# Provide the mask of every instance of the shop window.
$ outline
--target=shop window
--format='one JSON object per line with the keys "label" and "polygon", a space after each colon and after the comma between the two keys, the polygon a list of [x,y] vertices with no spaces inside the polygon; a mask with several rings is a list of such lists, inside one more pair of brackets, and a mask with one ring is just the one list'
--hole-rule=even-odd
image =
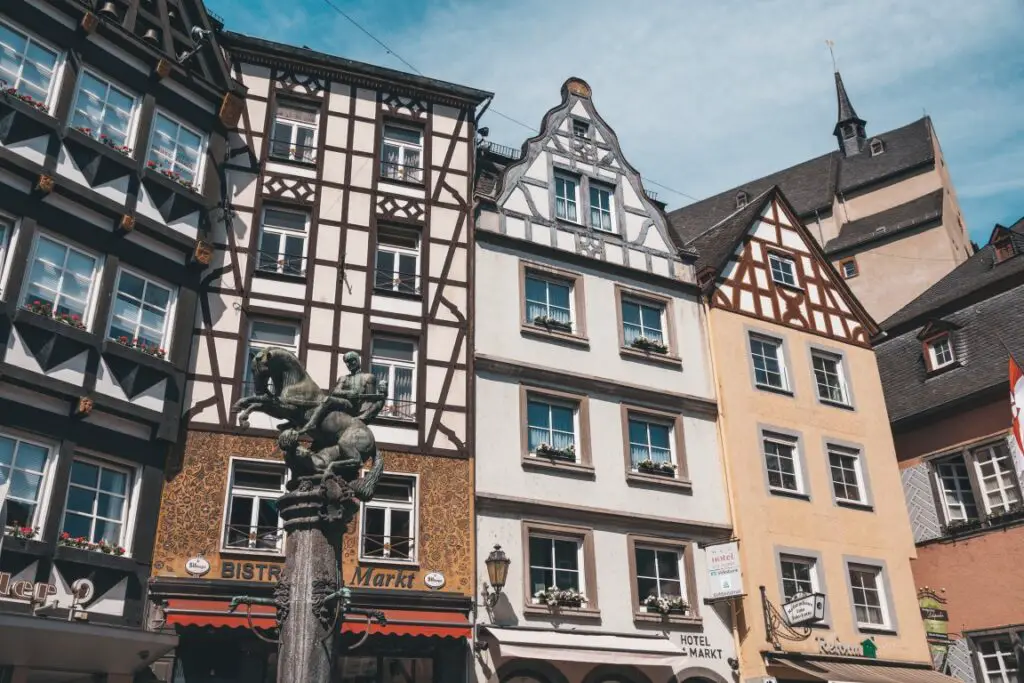
{"label": "shop window", "polygon": [[363,505],[360,539],[360,559],[365,560],[382,560],[415,563],[417,558],[417,479],[412,476],[388,475],[383,476],[377,486],[372,500]]}
{"label": "shop window", "polygon": [[284,491],[286,472],[283,463],[231,460],[231,481],[224,535],[224,547],[228,549],[279,552],[283,549],[282,536],[282,525],[277,502]]}

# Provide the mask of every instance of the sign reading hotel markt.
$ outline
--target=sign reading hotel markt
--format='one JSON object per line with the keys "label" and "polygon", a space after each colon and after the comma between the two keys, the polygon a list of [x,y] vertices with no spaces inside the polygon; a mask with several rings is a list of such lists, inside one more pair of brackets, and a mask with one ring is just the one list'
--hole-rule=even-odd
{"label": "sign reading hotel markt", "polygon": [[738,545],[738,541],[730,541],[706,546],[706,558],[709,592],[708,600],[719,600],[742,596],[743,592]]}
{"label": "sign reading hotel markt", "polygon": [[790,626],[796,626],[820,621],[824,618],[825,600],[825,595],[820,593],[799,595],[781,606]]}
{"label": "sign reading hotel markt", "polygon": [[711,642],[706,635],[700,634],[695,634],[685,633],[680,635],[680,642],[687,654],[691,657],[701,659],[723,659],[723,649],[713,647]]}

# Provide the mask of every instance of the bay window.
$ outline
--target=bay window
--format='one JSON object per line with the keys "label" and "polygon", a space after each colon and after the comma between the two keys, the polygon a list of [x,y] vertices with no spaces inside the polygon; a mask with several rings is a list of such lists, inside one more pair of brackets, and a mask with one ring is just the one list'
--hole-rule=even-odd
{"label": "bay window", "polygon": [[83,71],[78,84],[78,88],[70,124],[83,132],[110,145],[128,146],[132,137],[135,114],[138,102],[136,97],[108,81],[89,71]]}
{"label": "bay window", "polygon": [[121,343],[161,350],[165,354],[170,340],[171,319],[174,291],[169,287],[130,271],[122,269],[118,275],[111,315],[109,337]]}
{"label": "bay window", "polygon": [[174,119],[165,113],[159,112],[155,116],[147,164],[152,169],[171,176],[197,189],[201,183],[200,178],[203,156],[205,152],[205,137],[190,127]]}
{"label": "bay window", "polygon": [[128,468],[104,461],[94,460],[76,456],[72,464],[65,512],[61,530],[72,538],[82,538],[91,543],[105,543],[118,546],[126,546],[130,497],[134,472]]}

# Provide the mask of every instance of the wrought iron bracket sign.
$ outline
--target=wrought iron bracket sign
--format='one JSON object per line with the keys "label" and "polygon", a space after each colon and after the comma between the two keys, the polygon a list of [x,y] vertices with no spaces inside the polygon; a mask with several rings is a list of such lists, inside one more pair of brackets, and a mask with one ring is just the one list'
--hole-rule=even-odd
{"label": "wrought iron bracket sign", "polygon": [[789,625],[795,626],[819,622],[824,619],[825,605],[826,596],[821,593],[799,594],[782,605],[782,610]]}
{"label": "wrought iron bracket sign", "polygon": [[766,632],[766,641],[772,644],[775,650],[783,650],[780,639],[798,642],[806,640],[811,636],[811,628],[806,625],[793,625],[789,623],[784,614],[779,611],[767,598],[765,586],[760,586],[760,592]]}

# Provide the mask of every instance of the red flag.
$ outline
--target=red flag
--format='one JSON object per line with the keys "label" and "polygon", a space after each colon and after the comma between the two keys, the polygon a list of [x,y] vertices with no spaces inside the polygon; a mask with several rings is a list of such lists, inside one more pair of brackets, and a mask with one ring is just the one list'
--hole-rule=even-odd
{"label": "red flag", "polygon": [[1024,454],[1024,432],[1022,432],[1022,426],[1024,407],[1024,372],[1011,355],[1009,362],[1010,391],[1012,422],[1012,430],[1021,453]]}

